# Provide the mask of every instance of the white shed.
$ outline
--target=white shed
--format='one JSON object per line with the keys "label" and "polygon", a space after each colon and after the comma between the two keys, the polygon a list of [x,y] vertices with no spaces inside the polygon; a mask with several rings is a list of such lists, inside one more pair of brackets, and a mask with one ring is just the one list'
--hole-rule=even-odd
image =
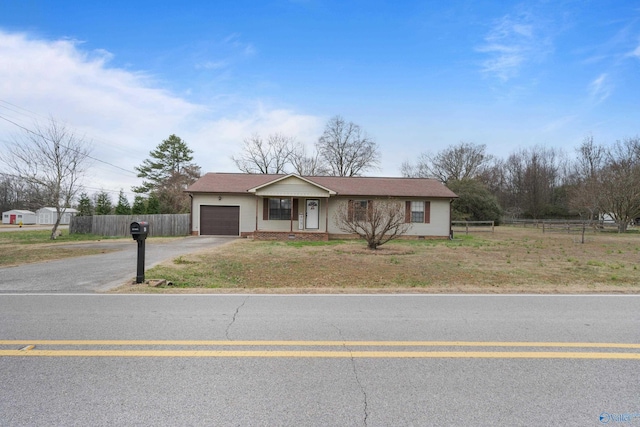
{"label": "white shed", "polygon": [[26,210],[11,210],[2,213],[2,224],[31,224],[36,224],[36,213]]}
{"label": "white shed", "polygon": [[[37,224],[53,224],[56,222],[57,216],[56,208],[52,207],[43,207],[37,211]],[[78,211],[72,208],[66,208],[64,213],[62,215],[60,222],[60,224],[69,224],[72,216],[76,215]]]}

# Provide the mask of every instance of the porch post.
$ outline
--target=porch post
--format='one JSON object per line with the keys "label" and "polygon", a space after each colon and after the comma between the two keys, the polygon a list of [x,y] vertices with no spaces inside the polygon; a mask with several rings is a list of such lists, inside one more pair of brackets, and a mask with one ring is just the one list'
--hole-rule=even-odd
{"label": "porch post", "polygon": [[258,223],[259,205],[259,198],[256,194],[256,206],[255,223],[255,231],[259,230],[258,229]]}
{"label": "porch post", "polygon": [[290,199],[290,232],[293,232],[293,213],[294,215],[293,206],[293,196],[291,196]]}
{"label": "porch post", "polygon": [[329,215],[329,197],[326,198],[325,205],[326,205],[325,208],[325,233],[329,234],[328,233],[328,229]]}

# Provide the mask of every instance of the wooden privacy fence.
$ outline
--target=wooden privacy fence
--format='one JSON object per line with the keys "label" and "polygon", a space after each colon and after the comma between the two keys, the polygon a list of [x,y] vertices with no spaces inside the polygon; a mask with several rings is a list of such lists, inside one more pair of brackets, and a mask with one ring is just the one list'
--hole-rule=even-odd
{"label": "wooden privacy fence", "polygon": [[149,236],[182,236],[190,234],[190,214],[159,214],[155,215],[99,215],[80,217],[72,217],[69,227],[70,234],[79,233],[88,233],[106,236],[129,236],[130,232],[129,228],[131,223],[135,221],[147,221],[149,224]]}
{"label": "wooden privacy fence", "polygon": [[464,231],[467,235],[470,231],[475,232],[494,232],[495,225],[495,221],[451,221],[452,226],[452,230],[459,232]]}

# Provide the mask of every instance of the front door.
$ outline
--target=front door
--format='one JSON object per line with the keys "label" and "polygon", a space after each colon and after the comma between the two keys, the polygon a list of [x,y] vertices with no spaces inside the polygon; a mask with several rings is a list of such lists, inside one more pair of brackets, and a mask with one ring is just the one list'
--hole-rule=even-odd
{"label": "front door", "polygon": [[306,229],[319,229],[319,199],[306,199]]}
{"label": "front door", "polygon": [[16,215],[12,214],[10,216],[10,224],[15,224],[16,222]]}

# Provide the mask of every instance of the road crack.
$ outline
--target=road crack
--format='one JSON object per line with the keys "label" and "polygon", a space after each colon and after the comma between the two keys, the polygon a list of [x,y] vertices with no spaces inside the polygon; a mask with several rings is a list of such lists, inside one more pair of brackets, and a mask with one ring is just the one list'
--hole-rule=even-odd
{"label": "road crack", "polygon": [[365,389],[359,377],[355,360],[352,349],[347,346],[341,331],[338,327],[332,324],[332,326],[337,330],[340,337],[343,342],[343,348],[349,352],[350,356],[351,364],[355,380],[356,383],[363,397],[363,426],[367,427],[369,414],[368,407],[368,397]]}
{"label": "road crack", "polygon": [[227,326],[225,333],[227,340],[231,340],[231,339],[229,335],[230,328],[232,327],[235,322],[240,309],[243,307],[248,299],[248,295],[247,297],[245,297],[241,304],[237,307],[234,313],[230,322]]}

